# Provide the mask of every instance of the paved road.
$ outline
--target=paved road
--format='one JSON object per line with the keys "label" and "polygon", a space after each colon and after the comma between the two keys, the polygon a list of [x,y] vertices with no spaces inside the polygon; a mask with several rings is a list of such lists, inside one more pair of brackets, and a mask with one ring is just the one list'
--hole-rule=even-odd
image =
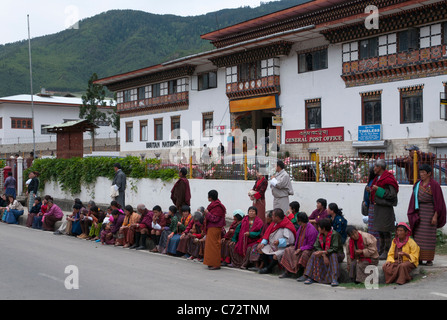
{"label": "paved road", "polygon": [[[277,276],[261,275],[248,271],[225,268],[218,271],[209,271],[203,264],[163,255],[106,246],[65,236],[56,236],[50,233],[0,223],[0,299],[26,300],[31,299],[86,299],[90,300],[101,299],[113,300],[117,299],[172,300],[271,300],[321,300],[408,299],[447,299],[447,273],[438,273],[404,286],[388,286],[377,290],[334,288],[322,285],[306,286],[291,279],[280,280]],[[70,290],[66,289],[66,278],[76,275],[71,271],[65,273],[67,266],[76,266],[79,273],[79,289]],[[70,280],[68,284],[76,283]]]}

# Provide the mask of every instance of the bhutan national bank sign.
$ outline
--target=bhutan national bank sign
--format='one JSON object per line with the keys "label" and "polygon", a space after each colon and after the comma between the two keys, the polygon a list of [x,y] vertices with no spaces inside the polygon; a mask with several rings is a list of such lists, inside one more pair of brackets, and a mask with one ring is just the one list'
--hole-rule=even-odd
{"label": "bhutan national bank sign", "polygon": [[286,144],[294,144],[317,143],[321,143],[340,142],[344,141],[344,127],[339,127],[335,128],[326,128],[316,129],[300,130],[286,131],[286,139],[285,137]]}

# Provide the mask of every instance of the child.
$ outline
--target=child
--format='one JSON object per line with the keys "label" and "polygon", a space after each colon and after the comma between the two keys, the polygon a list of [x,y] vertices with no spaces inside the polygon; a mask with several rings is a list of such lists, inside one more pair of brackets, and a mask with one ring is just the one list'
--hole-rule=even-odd
{"label": "child", "polygon": [[102,245],[114,245],[115,241],[115,240],[112,233],[110,224],[107,224],[104,229],[101,233],[100,238]]}

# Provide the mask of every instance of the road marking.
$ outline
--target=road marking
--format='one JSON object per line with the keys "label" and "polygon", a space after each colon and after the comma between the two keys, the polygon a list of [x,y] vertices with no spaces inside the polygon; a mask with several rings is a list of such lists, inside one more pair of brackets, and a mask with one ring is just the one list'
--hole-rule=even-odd
{"label": "road marking", "polygon": [[446,298],[447,298],[447,294],[435,292],[433,292],[430,294],[440,296]]}
{"label": "road marking", "polygon": [[40,273],[37,275],[44,277],[58,282],[65,283],[64,280],[59,279],[55,277],[45,274],[41,273]]}

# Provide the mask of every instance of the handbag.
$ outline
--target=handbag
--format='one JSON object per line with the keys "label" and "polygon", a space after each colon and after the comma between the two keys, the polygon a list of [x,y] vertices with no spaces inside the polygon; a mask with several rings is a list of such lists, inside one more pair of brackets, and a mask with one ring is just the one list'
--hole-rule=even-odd
{"label": "handbag", "polygon": [[366,201],[362,201],[361,208],[361,212],[363,216],[367,216],[369,215],[368,210],[369,212],[369,206],[364,202]]}

